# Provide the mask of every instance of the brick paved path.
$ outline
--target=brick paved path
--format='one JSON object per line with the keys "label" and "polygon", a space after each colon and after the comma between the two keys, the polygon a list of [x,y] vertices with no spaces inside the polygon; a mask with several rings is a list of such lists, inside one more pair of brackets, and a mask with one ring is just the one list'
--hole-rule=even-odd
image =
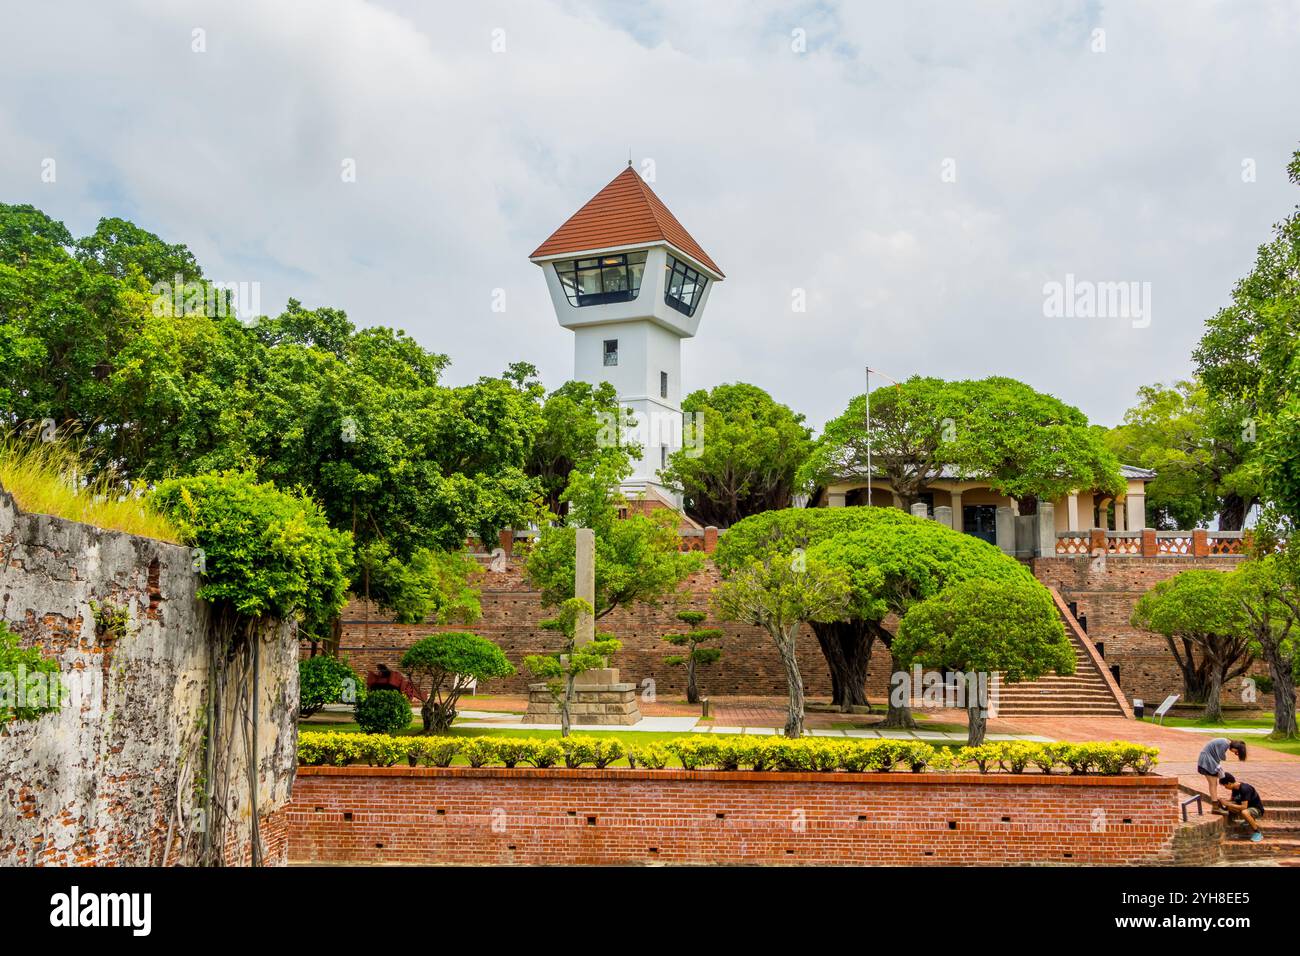
{"label": "brick paved path", "polygon": [[[1026,717],[1016,719],[1015,724],[1029,732],[1068,741],[1121,739],[1158,747],[1161,752],[1158,772],[1168,775],[1177,775],[1183,785],[1205,792],[1206,785],[1195,766],[1197,755],[1212,735],[1188,732],[1121,718],[1084,718]],[[1266,804],[1270,801],[1300,801],[1300,757],[1268,749],[1246,738],[1249,759],[1243,763],[1230,756],[1225,766],[1237,777],[1248,781],[1257,787]]]}

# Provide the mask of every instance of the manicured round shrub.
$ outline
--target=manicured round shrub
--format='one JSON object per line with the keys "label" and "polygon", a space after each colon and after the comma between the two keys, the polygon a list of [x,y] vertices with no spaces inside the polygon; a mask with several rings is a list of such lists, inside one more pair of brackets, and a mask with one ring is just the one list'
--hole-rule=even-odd
{"label": "manicured round shrub", "polygon": [[344,661],[328,655],[318,655],[299,662],[300,698],[299,717],[309,717],[319,712],[326,704],[341,703],[356,704],[365,697],[364,684],[354,670]]}
{"label": "manicured round shrub", "polygon": [[358,703],[355,711],[357,724],[366,734],[392,734],[407,730],[411,725],[413,716],[410,703],[406,696],[399,691],[391,689],[381,689],[370,692],[365,699]]}

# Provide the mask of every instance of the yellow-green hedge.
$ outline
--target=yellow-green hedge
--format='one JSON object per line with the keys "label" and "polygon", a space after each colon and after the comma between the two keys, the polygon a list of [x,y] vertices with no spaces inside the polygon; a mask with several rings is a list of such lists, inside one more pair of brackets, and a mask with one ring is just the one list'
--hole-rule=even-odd
{"label": "yellow-green hedge", "polygon": [[987,743],[978,747],[944,748],[913,740],[810,738],[795,740],[778,737],[692,735],[663,742],[631,743],[611,737],[572,736],[558,739],[494,737],[403,736],[305,732],[299,736],[298,761],[306,766],[361,764],[383,767],[405,762],[427,766],[448,766],[460,756],[472,766],[605,767],[625,757],[633,767],[810,772],[958,771],[973,767],[981,772],[1069,771],[1076,774],[1149,773],[1157,763],[1158,749],[1128,742],[1042,743],[1015,741]]}

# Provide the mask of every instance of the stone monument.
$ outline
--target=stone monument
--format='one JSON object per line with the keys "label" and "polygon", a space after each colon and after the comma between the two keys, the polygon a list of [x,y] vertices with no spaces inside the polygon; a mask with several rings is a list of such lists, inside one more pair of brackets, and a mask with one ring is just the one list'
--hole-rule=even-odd
{"label": "stone monument", "polygon": [[[636,698],[636,684],[620,682],[618,668],[605,667],[586,671],[577,676],[570,711],[571,725],[632,725],[642,720]],[[595,545],[594,530],[587,528],[578,528],[575,537],[575,596],[595,607]],[[529,706],[523,723],[559,724],[560,709],[546,682],[529,684]],[[592,641],[595,635],[595,620],[593,614],[584,614],[577,622],[574,645],[581,646]]]}

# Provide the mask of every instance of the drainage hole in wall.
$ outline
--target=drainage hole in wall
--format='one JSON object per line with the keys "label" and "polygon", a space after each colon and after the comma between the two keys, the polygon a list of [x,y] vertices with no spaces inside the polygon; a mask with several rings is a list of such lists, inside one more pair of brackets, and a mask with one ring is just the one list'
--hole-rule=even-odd
{"label": "drainage hole in wall", "polygon": [[586,822],[588,826],[595,826],[597,822],[597,816],[586,816]]}
{"label": "drainage hole in wall", "polygon": [[434,812],[439,816],[446,816],[446,808],[439,808]]}
{"label": "drainage hole in wall", "polygon": [[1001,822],[1007,823],[1011,822],[1011,817],[1009,816],[1004,816],[1001,818]]}
{"label": "drainage hole in wall", "polygon": [[726,814],[722,812],[717,812],[719,813],[715,813],[715,818],[719,820],[725,820]]}
{"label": "drainage hole in wall", "polygon": [[864,822],[868,819],[866,814],[859,814],[857,818],[858,822]]}
{"label": "drainage hole in wall", "polygon": [[957,829],[957,821],[948,821],[947,823],[948,829],[953,830]]}
{"label": "drainage hole in wall", "polygon": [[344,811],[343,814],[343,821],[353,821],[353,813],[350,811]]}

